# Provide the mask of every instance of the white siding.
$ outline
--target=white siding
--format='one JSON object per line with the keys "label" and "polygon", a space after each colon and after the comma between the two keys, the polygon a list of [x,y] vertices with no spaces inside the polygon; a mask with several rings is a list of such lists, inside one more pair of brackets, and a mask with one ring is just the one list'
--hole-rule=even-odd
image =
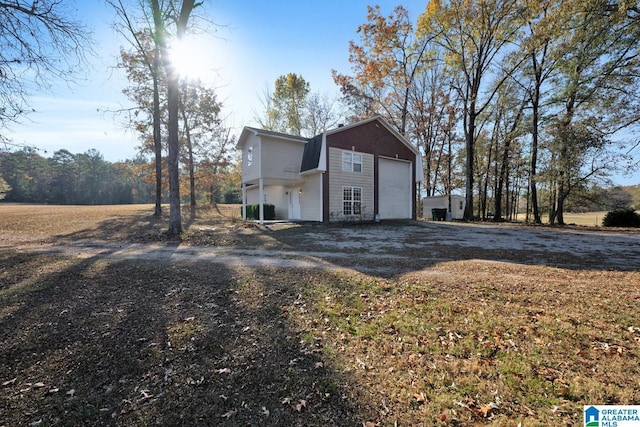
{"label": "white siding", "polygon": [[[275,209],[276,219],[288,219],[288,200],[285,191],[289,191],[287,189],[281,186],[265,186],[263,190],[264,195],[263,204],[271,204],[275,205]],[[259,195],[259,189],[258,185],[247,188],[246,193],[246,205],[260,204]]]}
{"label": "white siding", "polygon": [[300,166],[304,148],[304,144],[300,142],[286,141],[276,139],[263,136],[262,141],[261,153],[262,177],[266,179],[282,179],[296,181],[301,181],[300,174]]}
{"label": "white siding", "polygon": [[281,186],[269,186],[265,187],[266,203],[275,205],[275,213],[276,219],[288,219],[288,198],[286,194],[287,189]]}
{"label": "white siding", "polygon": [[301,211],[301,219],[309,221],[322,221],[322,180],[323,174],[320,173],[305,176],[305,182],[302,188],[302,193],[300,197]]}
{"label": "white siding", "polygon": [[[256,179],[260,178],[260,138],[252,134],[247,140],[243,148],[242,155],[242,176],[243,182],[247,182]],[[249,166],[248,156],[249,150],[252,150],[253,161]]]}
{"label": "white siding", "polygon": [[374,210],[374,155],[362,152],[362,170],[360,173],[356,172],[344,172],[342,169],[342,153],[344,150],[333,148],[329,148],[329,200],[329,212],[335,216],[342,216],[343,208],[343,193],[342,188],[346,186],[362,188],[362,213],[368,217],[373,218]]}

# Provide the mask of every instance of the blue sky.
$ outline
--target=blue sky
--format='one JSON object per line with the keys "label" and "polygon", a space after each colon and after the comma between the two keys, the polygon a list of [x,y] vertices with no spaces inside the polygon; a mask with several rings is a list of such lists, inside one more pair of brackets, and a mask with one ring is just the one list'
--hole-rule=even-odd
{"label": "blue sky", "polygon": [[[223,114],[237,135],[244,125],[254,125],[254,111],[261,111],[260,98],[268,84],[271,88],[278,76],[292,72],[301,75],[310,83],[312,91],[337,96],[338,90],[331,78],[331,68],[348,73],[348,42],[357,39],[356,28],[366,21],[367,1],[353,0],[296,1],[269,1],[205,0],[204,8],[198,12],[215,23],[208,35],[200,36],[199,45],[201,51],[194,53],[207,71],[205,78],[218,88],[219,97],[224,101]],[[42,155],[49,156],[59,149],[66,149],[76,154],[95,147],[108,161],[116,161],[135,156],[138,143],[135,134],[125,129],[122,119],[108,112],[129,105],[121,92],[127,83],[120,71],[113,69],[122,40],[112,28],[114,14],[101,0],[75,1],[76,17],[94,32],[94,49],[98,55],[92,58],[89,78],[69,87],[65,84],[55,85],[50,92],[35,93],[31,100],[35,112],[21,125],[13,125],[11,135],[15,143],[33,145],[47,152]],[[426,0],[402,2],[416,20],[426,4]],[[377,1],[385,14],[390,13],[399,1]]]}
{"label": "blue sky", "polygon": [[[237,136],[244,125],[255,125],[254,112],[262,110],[259,99],[267,86],[272,87],[278,76],[292,72],[303,76],[310,84],[312,91],[333,96],[339,93],[331,77],[332,68],[344,73],[350,72],[348,46],[350,40],[358,40],[357,28],[366,21],[367,4],[378,4],[386,16],[400,3],[407,9],[413,21],[425,10],[427,0],[380,0],[376,2],[363,0],[261,0],[205,0],[203,9],[198,12],[218,25],[211,28],[210,34],[200,36],[198,44],[199,49],[193,56],[200,59],[198,67],[205,70],[203,78],[214,85],[224,103],[223,114]],[[108,112],[128,105],[121,91],[128,84],[120,71],[113,69],[120,47],[124,42],[112,28],[114,13],[100,0],[75,0],[76,16],[94,32],[94,49],[98,54],[92,58],[88,79],[70,87],[65,84],[55,85],[50,92],[34,94],[31,105],[36,110],[23,125],[12,125],[13,142],[38,146],[48,156],[63,148],[76,154],[95,147],[108,161],[115,161],[134,157],[137,152],[137,135],[125,129],[122,119]],[[640,173],[631,178],[619,177],[616,182],[627,185],[640,183]]]}

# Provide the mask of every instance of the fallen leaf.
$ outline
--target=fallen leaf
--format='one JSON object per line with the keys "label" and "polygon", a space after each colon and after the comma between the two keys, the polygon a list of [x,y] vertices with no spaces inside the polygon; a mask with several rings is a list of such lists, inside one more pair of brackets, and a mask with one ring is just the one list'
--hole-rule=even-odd
{"label": "fallen leaf", "polygon": [[292,398],[290,397],[286,397],[282,400],[282,404],[290,404],[292,400]]}
{"label": "fallen leaf", "polygon": [[12,384],[16,382],[17,378],[17,377],[10,380],[6,381],[5,380],[2,384],[2,386],[7,386]]}
{"label": "fallen leaf", "polygon": [[66,395],[73,397],[75,394],[75,389],[70,389],[70,390],[66,392]]}
{"label": "fallen leaf", "polygon": [[237,414],[238,411],[236,410],[231,410],[225,413],[226,414],[221,415],[222,418],[226,418],[229,419]]}
{"label": "fallen leaf", "polygon": [[415,393],[413,397],[414,397],[419,404],[421,404],[425,402],[426,400],[426,398],[423,392],[419,392],[421,393]]}
{"label": "fallen leaf", "polygon": [[142,400],[151,398],[153,395],[149,393],[149,390],[141,390],[140,392],[142,396]]}
{"label": "fallen leaf", "polygon": [[218,369],[214,371],[219,374],[224,374],[231,373],[231,370],[228,368],[221,368],[223,369]]}
{"label": "fallen leaf", "polygon": [[323,362],[317,362],[316,361],[315,366],[316,369],[321,368],[324,366]]}
{"label": "fallen leaf", "polygon": [[38,382],[32,385],[34,386],[32,387],[36,388],[40,388],[45,387],[45,384],[41,382]]}
{"label": "fallen leaf", "polygon": [[490,405],[481,405],[477,411],[485,418],[487,418],[492,415],[493,411],[493,407]]}
{"label": "fallen leaf", "polygon": [[262,406],[261,410],[262,414],[266,416],[267,417],[269,417],[270,413],[270,411],[264,406]]}
{"label": "fallen leaf", "polygon": [[299,403],[296,406],[295,404],[295,409],[297,412],[301,412],[302,410],[302,409],[306,408],[306,400],[300,399]]}
{"label": "fallen leaf", "polygon": [[440,422],[445,422],[447,418],[448,412],[449,411],[445,411],[441,413],[438,418]]}

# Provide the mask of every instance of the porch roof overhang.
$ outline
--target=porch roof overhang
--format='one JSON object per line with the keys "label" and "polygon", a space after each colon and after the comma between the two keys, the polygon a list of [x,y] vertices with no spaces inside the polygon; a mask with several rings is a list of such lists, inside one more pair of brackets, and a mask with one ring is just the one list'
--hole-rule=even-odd
{"label": "porch roof overhang", "polygon": [[[263,186],[294,186],[303,184],[304,181],[301,176],[299,179],[294,179],[272,178],[263,178]],[[255,179],[246,181],[243,184],[246,189],[256,186],[256,189],[259,184],[260,178]]]}

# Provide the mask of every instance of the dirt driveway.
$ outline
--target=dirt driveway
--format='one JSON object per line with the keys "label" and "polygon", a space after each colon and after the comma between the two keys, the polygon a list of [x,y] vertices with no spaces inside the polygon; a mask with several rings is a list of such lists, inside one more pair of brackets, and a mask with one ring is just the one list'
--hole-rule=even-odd
{"label": "dirt driveway", "polygon": [[232,266],[266,266],[300,268],[347,268],[389,277],[408,272],[425,270],[438,263],[455,260],[480,260],[563,267],[611,270],[636,270],[640,268],[640,233],[588,231],[519,226],[423,222],[407,222],[375,225],[333,226],[289,224],[271,224],[263,226],[237,226],[224,229],[198,229],[199,233],[227,234],[223,245],[205,245],[161,243],[118,242],[69,237],[35,244],[24,239],[18,243],[8,236],[0,236],[0,247],[12,247],[23,251],[50,253],[83,258],[100,257],[131,259],[186,261],[204,260]]}

